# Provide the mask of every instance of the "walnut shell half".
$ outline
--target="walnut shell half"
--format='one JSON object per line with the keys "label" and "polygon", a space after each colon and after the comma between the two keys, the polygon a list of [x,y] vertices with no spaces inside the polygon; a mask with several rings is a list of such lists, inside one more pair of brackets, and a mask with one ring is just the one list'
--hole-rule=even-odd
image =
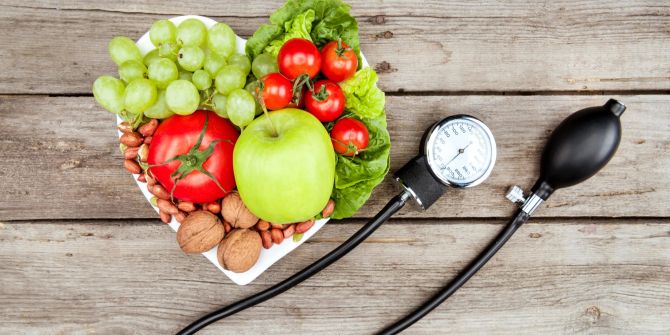
{"label": "walnut shell half", "polygon": [[235,228],[250,228],[256,224],[259,219],[245,206],[238,192],[232,192],[222,199],[222,212],[223,218]]}
{"label": "walnut shell half", "polygon": [[245,272],[255,265],[260,255],[262,244],[261,238],[257,231],[247,229],[233,229],[220,244],[218,249],[217,256],[219,262],[223,268],[238,273]]}
{"label": "walnut shell half", "polygon": [[201,253],[210,250],[222,240],[225,234],[224,227],[218,217],[210,212],[199,210],[188,214],[181,224],[177,232],[177,241],[181,249],[186,253]]}

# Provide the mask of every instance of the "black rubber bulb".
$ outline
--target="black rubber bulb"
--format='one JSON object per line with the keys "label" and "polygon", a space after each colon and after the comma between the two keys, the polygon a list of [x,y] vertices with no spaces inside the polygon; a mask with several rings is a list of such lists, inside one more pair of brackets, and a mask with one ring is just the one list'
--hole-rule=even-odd
{"label": "black rubber bulb", "polygon": [[621,126],[620,117],[626,108],[623,104],[611,98],[602,106],[586,108],[576,112],[567,117],[551,134],[541,156],[540,177],[531,191],[545,200],[557,189],[571,186],[579,183],[596,174],[612,158],[618,147],[621,137]]}

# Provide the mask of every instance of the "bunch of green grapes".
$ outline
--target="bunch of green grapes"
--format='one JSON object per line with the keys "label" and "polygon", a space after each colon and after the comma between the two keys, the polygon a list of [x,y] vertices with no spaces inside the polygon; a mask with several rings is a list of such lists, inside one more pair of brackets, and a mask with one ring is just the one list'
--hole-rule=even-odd
{"label": "bunch of green grapes", "polygon": [[[154,22],[149,32],[150,39],[155,48],[143,55],[133,41],[126,37],[114,37],[109,44],[109,53],[112,60],[117,64],[119,79],[108,75],[101,76],[95,80],[92,90],[96,101],[110,112],[121,115],[125,120],[140,120],[144,117],[163,119],[175,114],[188,115],[199,109],[209,109],[240,127],[244,127],[254,119],[258,109],[256,100],[252,94],[253,89],[245,89],[252,65],[247,56],[242,54],[236,54],[236,37],[234,31],[224,23],[217,23],[208,29],[199,19],[186,19],[177,26],[169,20],[159,20]],[[259,65],[254,63],[254,73],[258,72]],[[270,58],[269,62],[276,64],[276,60]],[[261,68],[269,66],[261,64]]]}

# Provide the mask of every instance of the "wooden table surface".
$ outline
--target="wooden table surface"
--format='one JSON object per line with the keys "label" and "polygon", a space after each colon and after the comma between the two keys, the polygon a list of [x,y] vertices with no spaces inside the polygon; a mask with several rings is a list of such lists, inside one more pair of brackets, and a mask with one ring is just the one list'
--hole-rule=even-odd
{"label": "wooden table surface", "polygon": [[[285,294],[208,328],[202,334],[369,334],[400,318],[438,290],[492,238],[515,209],[503,196],[512,183],[530,187],[538,174],[538,155],[549,132],[569,113],[617,97],[629,107],[623,117],[623,137],[618,153],[603,171],[583,184],[557,192],[484,269],[447,302],[409,330],[407,334],[670,334],[670,75],[670,4],[662,1],[558,1],[538,3],[523,1],[357,1],[350,1],[360,26],[361,49],[380,75],[380,85],[387,93],[387,111],[392,143],[392,171],[415,155],[422,130],[434,121],[451,114],[466,113],[480,117],[491,127],[498,142],[498,163],[490,178],[478,188],[448,192],[428,211],[420,212],[407,208],[341,261]],[[246,287],[236,286],[203,257],[182,255],[174,240],[174,233],[161,223],[122,167],[111,115],[95,104],[89,89],[96,76],[116,71],[107,55],[106,44],[115,34],[138,38],[156,19],[185,14],[201,14],[227,23],[240,35],[247,38],[283,1],[143,1],[3,0],[0,6],[0,309],[0,334],[171,334],[208,311],[264,289],[304,267],[339,244],[382,207],[395,190],[388,177],[354,219],[330,223],[313,238]]]}

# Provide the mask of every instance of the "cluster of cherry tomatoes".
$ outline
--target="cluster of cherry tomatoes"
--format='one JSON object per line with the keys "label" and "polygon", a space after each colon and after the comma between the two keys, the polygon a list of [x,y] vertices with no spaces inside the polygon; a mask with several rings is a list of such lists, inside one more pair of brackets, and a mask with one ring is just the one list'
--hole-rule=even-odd
{"label": "cluster of cherry tomatoes", "polygon": [[[365,124],[358,120],[350,117],[340,118],[344,111],[346,101],[345,96],[338,83],[350,78],[355,74],[358,66],[358,59],[355,53],[348,45],[341,41],[331,41],[320,50],[308,39],[295,38],[286,42],[280,50],[277,57],[278,73],[271,73],[260,78],[257,90],[257,95],[267,110],[276,110],[289,107],[305,109],[324,123],[337,121],[331,131],[331,137],[335,151],[340,154],[347,156],[353,156],[368,146],[369,140],[369,133]],[[314,79],[320,74],[323,79]]]}

